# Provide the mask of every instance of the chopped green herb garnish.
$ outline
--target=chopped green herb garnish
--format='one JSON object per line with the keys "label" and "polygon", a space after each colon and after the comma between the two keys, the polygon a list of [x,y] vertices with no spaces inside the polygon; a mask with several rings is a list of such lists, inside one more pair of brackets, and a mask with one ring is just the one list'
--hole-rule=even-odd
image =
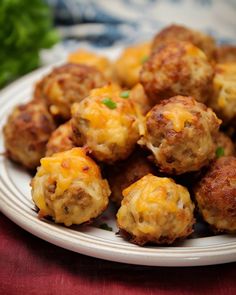
{"label": "chopped green herb garnish", "polygon": [[224,148],[222,147],[217,147],[216,151],[215,151],[217,159],[218,158],[224,156]]}
{"label": "chopped green herb garnish", "polygon": [[142,63],[144,63],[148,60],[149,56],[146,55],[142,57],[141,62]]}
{"label": "chopped green herb garnish", "polygon": [[99,225],[99,228],[105,230],[109,231],[113,231],[113,229],[108,225],[109,224],[103,223]]}
{"label": "chopped green herb garnish", "polygon": [[124,91],[120,93],[120,97],[125,99],[129,98],[130,91]]}
{"label": "chopped green herb garnish", "polygon": [[111,109],[115,109],[117,106],[117,105],[113,100],[108,97],[107,97],[103,99],[102,102],[103,104],[107,106],[107,107]]}

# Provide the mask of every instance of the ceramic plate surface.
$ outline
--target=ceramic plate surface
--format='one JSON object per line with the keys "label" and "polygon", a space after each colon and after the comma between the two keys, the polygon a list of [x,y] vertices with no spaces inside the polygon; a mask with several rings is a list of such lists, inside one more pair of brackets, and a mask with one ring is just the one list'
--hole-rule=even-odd
{"label": "ceramic plate surface", "polygon": [[[156,266],[189,266],[206,265],[230,262],[236,261],[236,236],[223,235],[193,238],[169,247],[152,246],[146,247],[141,247],[128,243],[116,234],[117,230],[115,223],[115,213],[113,208],[109,208],[96,222],[95,225],[86,227],[74,226],[70,228],[55,224],[52,222],[39,220],[33,203],[31,199],[30,188],[29,184],[31,177],[27,172],[7,160],[4,156],[0,156],[0,207],[2,212],[15,223],[31,233],[47,241],[59,246],[82,254],[113,261],[134,264]],[[30,99],[34,83],[38,80],[45,74],[50,71],[51,67],[46,67],[30,74],[15,82],[0,93],[0,152],[4,151],[3,143],[2,128],[8,115],[14,106]],[[98,228],[103,223],[107,223],[112,229],[112,231],[108,231]]]}

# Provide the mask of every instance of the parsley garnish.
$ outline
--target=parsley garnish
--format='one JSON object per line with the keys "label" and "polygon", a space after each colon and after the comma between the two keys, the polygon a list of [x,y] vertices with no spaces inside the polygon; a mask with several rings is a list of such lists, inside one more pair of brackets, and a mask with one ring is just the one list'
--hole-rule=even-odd
{"label": "parsley garnish", "polygon": [[109,224],[103,223],[99,225],[99,228],[105,230],[109,231],[113,231],[113,229],[109,226],[107,225]]}
{"label": "parsley garnish", "polygon": [[217,147],[216,151],[215,151],[217,159],[218,158],[219,158],[223,156],[224,156],[225,152],[224,153],[224,148],[222,147]]}
{"label": "parsley garnish", "polygon": [[0,71],[0,88],[20,76],[32,70],[40,65],[39,51],[43,48],[49,48],[60,39],[58,33],[53,27],[53,23],[52,12],[46,4],[46,1],[40,0],[0,0],[0,25],[1,29],[0,38],[0,58],[1,62]]}
{"label": "parsley garnish", "polygon": [[103,104],[107,106],[107,107],[111,109],[115,109],[117,106],[117,105],[111,98],[107,97],[103,99],[102,102]]}
{"label": "parsley garnish", "polygon": [[145,63],[148,59],[149,57],[146,55],[142,57],[141,62],[141,63]]}
{"label": "parsley garnish", "polygon": [[125,99],[129,98],[130,92],[131,91],[124,91],[120,93],[120,97]]}

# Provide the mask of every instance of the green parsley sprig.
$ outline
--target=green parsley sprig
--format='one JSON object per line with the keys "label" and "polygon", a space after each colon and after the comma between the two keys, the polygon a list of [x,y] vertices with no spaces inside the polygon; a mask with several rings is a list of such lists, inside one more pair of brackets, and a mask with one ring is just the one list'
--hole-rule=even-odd
{"label": "green parsley sprig", "polygon": [[0,35],[0,58],[1,62],[0,71],[0,88],[16,78],[38,67],[40,62],[39,55],[40,48],[48,48],[60,39],[59,38],[57,32],[53,29],[52,22],[52,16],[49,8],[43,0],[1,0],[0,9],[0,28],[1,26]]}
{"label": "green parsley sprig", "polygon": [[99,228],[105,230],[109,231],[113,231],[112,227],[110,227],[107,223],[103,223],[99,225]]}
{"label": "green parsley sprig", "polygon": [[218,147],[217,148],[215,152],[217,158],[219,158],[223,156],[224,156],[225,152],[224,153],[224,148],[220,146]]}
{"label": "green parsley sprig", "polygon": [[149,58],[150,57],[146,55],[141,58],[141,62],[142,64],[146,62]]}
{"label": "green parsley sprig", "polygon": [[107,97],[103,99],[102,102],[105,106],[106,105],[109,109],[115,109],[117,106],[116,102],[114,102],[111,98]]}
{"label": "green parsley sprig", "polygon": [[130,91],[126,90],[128,91],[123,91],[120,93],[120,97],[126,99],[128,99],[130,94]]}

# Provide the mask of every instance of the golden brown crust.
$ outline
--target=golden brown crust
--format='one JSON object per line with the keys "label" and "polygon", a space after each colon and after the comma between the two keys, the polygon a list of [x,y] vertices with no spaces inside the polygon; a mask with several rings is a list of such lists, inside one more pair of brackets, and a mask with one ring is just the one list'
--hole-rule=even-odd
{"label": "golden brown crust", "polygon": [[174,243],[185,239],[193,233],[193,226],[195,222],[195,221],[193,218],[191,225],[190,223],[188,227],[186,230],[185,235],[179,238],[168,236],[164,236],[160,237],[157,239],[151,235],[146,235],[146,237],[138,237],[130,233],[123,229],[119,229],[119,231],[118,233],[125,239],[132,243],[140,246],[144,246],[147,244],[148,244],[169,245]]}
{"label": "golden brown crust", "polygon": [[75,102],[79,102],[87,96],[88,96],[91,89],[105,85],[107,82],[103,75],[100,71],[93,67],[82,64],[66,64],[59,67],[53,69],[52,72],[47,75],[40,81],[36,85],[34,93],[34,97],[38,99],[44,99],[48,106],[51,113],[56,117],[66,120],[70,118],[70,111],[71,105]]}
{"label": "golden brown crust", "polygon": [[27,169],[34,170],[39,164],[40,159],[44,156],[47,142],[51,134],[56,127],[51,117],[43,103],[34,101],[21,105],[15,108],[8,118],[7,122],[3,129],[4,138],[7,155],[10,159],[14,161],[19,163]]}
{"label": "golden brown crust", "polygon": [[195,188],[195,196],[200,211],[205,221],[211,225],[213,229],[220,232],[223,231],[231,233],[236,233],[236,157],[221,157],[213,163],[206,174]]}
{"label": "golden brown crust", "polygon": [[236,62],[236,46],[228,45],[223,45],[219,47],[218,47],[216,51],[216,59],[217,63],[227,63]]}
{"label": "golden brown crust", "polygon": [[51,135],[47,144],[46,149],[46,156],[50,156],[55,153],[69,150],[77,146],[82,146],[82,143],[78,144],[78,140],[77,139],[77,145],[73,139],[74,135],[72,130],[71,121],[69,121],[65,123],[59,126]]}
{"label": "golden brown crust", "polygon": [[216,44],[214,39],[210,36],[183,26],[177,25],[170,25],[158,33],[156,35],[153,40],[152,47],[152,51],[155,51],[163,45],[174,40],[181,41],[186,41],[191,43],[202,50],[207,56],[210,59],[215,59]]}
{"label": "golden brown crust", "polygon": [[204,53],[190,43],[186,42],[172,42],[164,45],[152,54],[148,61],[144,63],[143,67],[140,74],[140,81],[144,88],[153,105],[160,102],[160,100],[166,99],[176,95],[183,95],[192,96],[197,100],[204,103],[211,96],[213,88],[212,82],[214,73],[212,66],[208,61]]}
{"label": "golden brown crust", "polygon": [[220,122],[212,110],[202,104],[197,102],[191,97],[176,96],[164,101],[152,108],[146,117],[146,133],[140,143],[145,145],[153,152],[154,158],[159,168],[163,172],[173,174],[182,174],[187,172],[196,171],[209,163],[215,156],[215,144],[214,140],[218,130]]}
{"label": "golden brown crust", "polygon": [[208,102],[208,104],[216,113],[222,120],[225,126],[233,126],[235,129],[236,123],[236,83],[235,79],[236,73],[236,62],[229,63],[216,64],[215,69],[215,73],[213,81],[213,86],[214,90],[212,96]]}
{"label": "golden brown crust", "polygon": [[235,154],[235,149],[234,144],[230,137],[228,136],[223,132],[219,132],[216,136],[215,138],[216,148],[216,157],[217,155],[217,150],[221,149],[224,156],[234,156]]}
{"label": "golden brown crust", "polygon": [[136,150],[127,160],[120,162],[115,165],[106,167],[106,173],[109,184],[112,192],[111,196],[111,200],[115,202],[117,206],[120,206],[121,202],[123,198],[122,191],[130,185],[149,173],[156,174],[155,168],[152,164],[147,158],[145,154],[139,150]]}

